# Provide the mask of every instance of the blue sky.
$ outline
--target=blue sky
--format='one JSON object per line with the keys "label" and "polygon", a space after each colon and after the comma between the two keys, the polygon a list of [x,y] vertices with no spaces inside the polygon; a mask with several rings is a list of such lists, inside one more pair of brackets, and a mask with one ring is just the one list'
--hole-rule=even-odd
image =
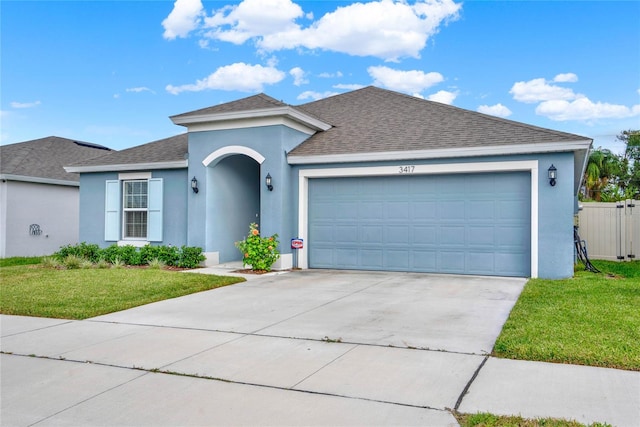
{"label": "blue sky", "polygon": [[0,143],[7,144],[53,135],[97,143],[119,150],[184,132],[184,128],[171,123],[169,116],[237,99],[261,92],[294,105],[370,85],[377,86],[521,122],[594,138],[594,144],[620,152],[623,147],[614,137],[623,130],[640,128],[640,1],[518,1],[390,0],[368,1],[219,0],[137,1],[0,1],[1,54],[0,97]]}

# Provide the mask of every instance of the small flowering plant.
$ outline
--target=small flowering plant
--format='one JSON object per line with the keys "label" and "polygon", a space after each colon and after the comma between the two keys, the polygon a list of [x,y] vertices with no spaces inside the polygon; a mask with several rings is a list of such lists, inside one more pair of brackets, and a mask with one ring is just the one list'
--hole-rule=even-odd
{"label": "small flowering plant", "polygon": [[243,256],[243,266],[250,265],[253,271],[270,271],[273,263],[281,256],[277,248],[279,243],[277,239],[277,233],[269,237],[261,237],[257,223],[251,223],[249,227],[249,232],[247,237],[243,240],[235,243],[236,247],[240,250]]}

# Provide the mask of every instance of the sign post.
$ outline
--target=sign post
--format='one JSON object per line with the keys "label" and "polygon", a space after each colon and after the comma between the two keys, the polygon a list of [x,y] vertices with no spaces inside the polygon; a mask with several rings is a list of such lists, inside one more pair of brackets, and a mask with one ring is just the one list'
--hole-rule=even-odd
{"label": "sign post", "polygon": [[292,239],[291,240],[291,249],[293,250],[294,264],[294,268],[298,269],[298,261],[297,250],[302,249],[303,249],[303,239],[299,238],[294,238]]}

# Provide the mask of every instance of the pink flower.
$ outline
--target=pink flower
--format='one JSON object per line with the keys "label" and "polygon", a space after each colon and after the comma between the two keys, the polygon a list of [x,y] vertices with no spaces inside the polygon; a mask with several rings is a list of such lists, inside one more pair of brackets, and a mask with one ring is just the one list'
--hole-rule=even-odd
{"label": "pink flower", "polygon": [[257,236],[259,233],[260,232],[256,229],[253,229],[251,232],[253,236]]}

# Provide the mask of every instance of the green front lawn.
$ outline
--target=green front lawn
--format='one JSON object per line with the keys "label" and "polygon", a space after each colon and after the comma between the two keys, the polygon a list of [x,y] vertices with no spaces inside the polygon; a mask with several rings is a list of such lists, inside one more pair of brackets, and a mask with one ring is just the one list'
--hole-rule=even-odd
{"label": "green front lawn", "polygon": [[64,270],[45,268],[39,265],[14,265],[0,268],[0,313],[4,314],[71,319],[83,319],[126,309],[158,301],[216,288],[244,281],[242,278],[217,276],[155,269],[129,268],[93,269],[80,269]]}
{"label": "green front lawn", "polygon": [[593,264],[603,272],[599,274],[578,270],[574,278],[562,280],[533,279],[528,282],[513,309],[496,342],[493,352],[493,356],[515,359],[576,364],[633,370],[640,370],[640,265],[640,261],[621,263],[594,260]]}
{"label": "green front lawn", "polygon": [[[476,414],[454,414],[456,417],[461,427],[583,427],[584,424],[574,421],[570,421],[550,418],[530,419],[526,419],[519,416],[501,416],[485,413],[480,413]],[[611,427],[609,424],[593,423],[588,427]]]}

